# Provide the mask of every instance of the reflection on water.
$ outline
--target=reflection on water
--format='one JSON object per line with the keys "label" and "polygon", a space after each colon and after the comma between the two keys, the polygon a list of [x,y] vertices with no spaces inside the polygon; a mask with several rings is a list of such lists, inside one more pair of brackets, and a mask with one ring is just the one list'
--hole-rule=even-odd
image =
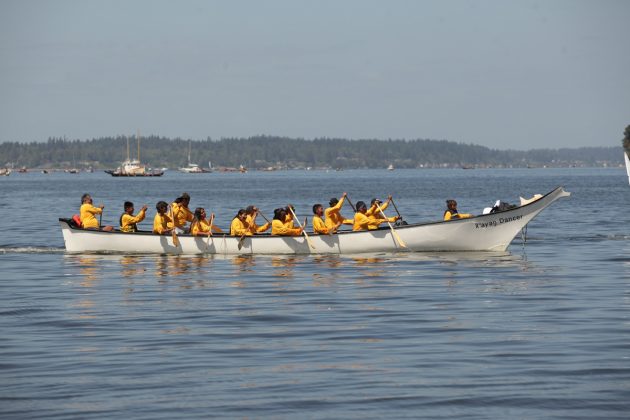
{"label": "reflection on water", "polygon": [[77,256],[77,263],[79,268],[79,272],[82,278],[81,286],[86,287],[91,287],[93,283],[99,280],[101,275],[100,270],[102,269],[98,263],[97,259],[92,256],[87,255]]}

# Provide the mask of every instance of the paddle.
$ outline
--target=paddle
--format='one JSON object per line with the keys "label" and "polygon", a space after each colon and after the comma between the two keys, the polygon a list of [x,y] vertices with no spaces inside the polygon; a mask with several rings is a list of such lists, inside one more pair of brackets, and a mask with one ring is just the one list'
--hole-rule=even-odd
{"label": "paddle", "polygon": [[[240,236],[237,246],[238,250],[241,250],[242,246],[243,246],[244,240],[249,229],[250,231],[251,227],[251,226],[248,225],[244,233]],[[256,225],[255,224],[255,215],[252,219],[252,224]]]}
{"label": "paddle", "polygon": [[242,247],[246,236],[247,236],[245,232],[239,239],[239,241],[237,245],[238,250],[241,250]]}
{"label": "paddle", "polygon": [[401,247],[406,248],[407,248],[406,244],[404,242],[400,237],[391,224],[387,218],[387,217],[383,212],[378,202],[375,202],[376,205],[379,211],[383,217],[387,222],[396,241]]}
{"label": "paddle", "polygon": [[207,239],[206,245],[206,249],[207,251],[209,247],[209,243],[214,219],[215,216],[214,213],[211,213],[211,217],[209,223],[209,227]]}
{"label": "paddle", "polygon": [[346,199],[355,213],[356,213],[356,209],[352,202],[351,201],[348,195],[346,195]]}
{"label": "paddle", "polygon": [[267,223],[271,223],[268,218],[265,217],[263,213],[259,211],[259,213],[257,214],[259,214],[264,218]]}
{"label": "paddle", "polygon": [[402,217],[393,199],[394,198],[390,198],[390,200],[393,205],[395,210],[400,218],[401,221],[402,219]]}
{"label": "paddle", "polygon": [[102,218],[104,207],[101,207],[101,212],[99,216],[99,229],[102,229]]}
{"label": "paddle", "polygon": [[[294,220],[296,220],[298,224],[302,230],[303,233],[309,246],[313,249],[315,249],[315,247],[312,243],[305,229],[302,225],[291,207],[292,206],[288,206],[288,207],[291,212],[293,216]],[[306,218],[305,220],[305,225],[306,223]]]}
{"label": "paddle", "polygon": [[173,243],[175,247],[179,247],[181,245],[180,244],[176,231],[174,216],[174,213],[172,207],[171,208],[171,217],[173,226],[172,233],[172,237]]}

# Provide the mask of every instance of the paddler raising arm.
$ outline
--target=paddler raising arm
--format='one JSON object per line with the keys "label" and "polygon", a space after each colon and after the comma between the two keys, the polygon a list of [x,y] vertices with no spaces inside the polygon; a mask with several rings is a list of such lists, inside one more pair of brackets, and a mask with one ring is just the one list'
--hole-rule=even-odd
{"label": "paddler raising arm", "polygon": [[356,212],[354,220],[353,231],[372,230],[377,229],[380,224],[397,220],[398,216],[386,219],[381,218],[379,219],[375,218],[371,218],[367,216],[367,206],[363,201],[359,201],[356,205],[357,212]]}
{"label": "paddler raising arm", "polygon": [[138,232],[137,224],[144,220],[146,215],[147,205],[143,205],[137,215],[133,215],[134,208],[134,204],[127,200],[124,204],[124,212],[121,216],[119,221],[120,223],[120,230],[123,232]]}
{"label": "paddler raising arm", "polygon": [[347,196],[347,192],[344,192],[339,200],[335,197],[331,198],[329,202],[330,207],[329,207],[324,210],[326,227],[330,229],[336,229],[342,224],[353,225],[353,220],[344,218],[341,214],[340,211],[344,203]]}
{"label": "paddler raising arm", "polygon": [[327,235],[335,233],[342,222],[340,222],[330,227],[326,226],[328,225],[322,218],[324,215],[324,210],[322,204],[315,204],[313,207],[313,212],[314,216],[312,222],[314,234],[325,234]]}
{"label": "paddler raising arm", "polygon": [[369,223],[368,230],[374,230],[378,228],[380,224],[388,221],[392,223],[401,218],[397,216],[387,218],[387,217],[384,213],[384,211],[388,206],[392,199],[392,196],[390,195],[385,203],[382,203],[380,199],[374,198],[371,201],[371,207],[367,210],[365,214],[369,218]]}

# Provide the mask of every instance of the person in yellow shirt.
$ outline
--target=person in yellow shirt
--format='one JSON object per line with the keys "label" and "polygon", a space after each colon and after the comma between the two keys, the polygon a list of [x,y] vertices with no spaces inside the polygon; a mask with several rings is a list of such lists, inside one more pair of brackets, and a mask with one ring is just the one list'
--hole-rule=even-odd
{"label": "person in yellow shirt", "polygon": [[[210,227],[210,220],[214,217],[213,213],[210,218],[206,219],[206,213],[204,208],[196,208],[194,214],[194,218],[191,223],[191,227],[190,232],[193,236],[212,236],[212,232],[217,233],[223,233],[223,230],[213,223]],[[210,233],[210,228],[212,231]]]}
{"label": "person in yellow shirt", "polygon": [[93,201],[91,195],[86,193],[82,195],[81,199],[80,216],[81,221],[83,229],[99,229],[100,225],[95,215],[99,215],[102,214],[104,207],[102,204],[97,207],[93,206]]}
{"label": "person in yellow shirt", "polygon": [[172,220],[167,213],[168,207],[167,203],[163,201],[159,201],[156,205],[157,214],[154,219],[153,232],[160,235],[164,235],[171,234],[174,227]]}
{"label": "person in yellow shirt", "polygon": [[171,217],[173,221],[177,233],[188,233],[189,229],[185,226],[187,222],[192,222],[194,218],[193,214],[188,208],[190,201],[190,195],[184,191],[181,196],[176,199],[171,205]]}
{"label": "person in yellow shirt", "polygon": [[336,232],[341,223],[329,228],[325,222],[322,218],[324,215],[324,210],[322,204],[315,204],[313,207],[313,213],[314,215],[312,224],[313,226],[313,232],[316,234],[323,234],[330,235]]}
{"label": "person in yellow shirt", "polygon": [[390,195],[385,203],[383,203],[378,199],[374,198],[371,200],[371,204],[370,208],[366,211],[366,215],[370,222],[369,229],[372,230],[377,229],[380,224],[377,220],[382,220],[385,218],[390,222],[394,222],[400,218],[396,217],[389,218],[383,213],[388,206],[392,199],[392,196]]}
{"label": "person in yellow shirt", "polygon": [[284,224],[286,228],[291,229],[295,229],[296,227],[294,223],[293,213],[295,212],[295,208],[292,204],[288,204],[286,208],[284,208],[285,214],[285,220]]}
{"label": "person in yellow shirt", "polygon": [[347,196],[347,192],[344,192],[341,197],[341,200],[334,197],[330,199],[329,203],[330,207],[329,207],[324,210],[326,227],[330,229],[336,229],[334,227],[342,224],[353,225],[353,220],[344,218],[341,214],[340,211],[342,207]]}
{"label": "person in yellow shirt", "polygon": [[271,227],[271,223],[267,222],[261,226],[256,225],[256,219],[259,213],[259,209],[255,206],[251,205],[245,209],[247,214],[246,220],[246,224],[248,228],[252,234],[261,233],[267,231]]}
{"label": "person in yellow shirt", "polygon": [[457,209],[457,203],[454,199],[446,200],[447,208],[444,213],[443,219],[446,221],[463,218],[468,218],[472,217],[472,214],[463,213],[459,213]]}
{"label": "person in yellow shirt", "polygon": [[245,236],[253,236],[253,234],[250,230],[247,224],[247,214],[245,209],[240,209],[237,214],[233,219],[231,223],[230,230],[230,236],[238,236],[240,237]]}
{"label": "person in yellow shirt", "polygon": [[374,230],[378,228],[380,224],[388,222],[394,222],[400,217],[396,216],[385,219],[381,218],[381,219],[374,218],[374,219],[369,218],[366,214],[368,209],[366,205],[363,201],[359,201],[356,206],[357,212],[354,219],[353,231]]}
{"label": "person in yellow shirt", "polygon": [[[286,208],[279,208],[274,210],[274,218],[272,221],[272,235],[287,236],[298,236],[302,234],[304,228],[296,228],[287,226],[287,212]],[[291,226],[294,220],[291,217]]]}
{"label": "person in yellow shirt", "polygon": [[144,220],[146,215],[147,206],[145,205],[141,208],[137,215],[133,216],[134,207],[134,203],[127,201],[124,204],[124,212],[121,216],[119,221],[120,223],[120,230],[123,232],[138,232],[137,224]]}

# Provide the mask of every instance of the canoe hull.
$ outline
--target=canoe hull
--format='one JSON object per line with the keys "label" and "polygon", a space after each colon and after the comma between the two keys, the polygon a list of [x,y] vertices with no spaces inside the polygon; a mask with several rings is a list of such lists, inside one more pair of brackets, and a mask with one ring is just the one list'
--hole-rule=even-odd
{"label": "canoe hull", "polygon": [[70,226],[67,219],[59,219],[67,252],[90,252],[172,254],[350,254],[407,251],[423,252],[436,251],[505,251],[511,242],[524,226],[545,208],[558,199],[570,195],[559,187],[538,200],[511,210],[446,222],[423,223],[396,227],[396,231],[407,247],[400,247],[388,226],[374,231],[352,232],[343,232],[333,235],[309,235],[314,248],[310,248],[304,237],[283,237],[267,235],[259,235],[243,238],[221,235],[216,235],[209,238],[178,235],[179,246],[175,246],[172,236],[155,235],[148,232],[128,233],[78,229]]}

